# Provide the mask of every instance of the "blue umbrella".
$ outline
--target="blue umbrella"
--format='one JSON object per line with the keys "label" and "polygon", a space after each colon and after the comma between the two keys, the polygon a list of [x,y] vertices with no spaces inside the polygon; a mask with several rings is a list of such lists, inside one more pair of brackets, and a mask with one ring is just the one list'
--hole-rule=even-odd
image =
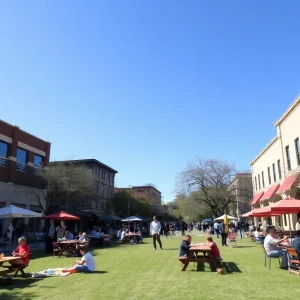
{"label": "blue umbrella", "polygon": [[211,219],[206,219],[201,222],[205,223],[212,223],[214,221]]}

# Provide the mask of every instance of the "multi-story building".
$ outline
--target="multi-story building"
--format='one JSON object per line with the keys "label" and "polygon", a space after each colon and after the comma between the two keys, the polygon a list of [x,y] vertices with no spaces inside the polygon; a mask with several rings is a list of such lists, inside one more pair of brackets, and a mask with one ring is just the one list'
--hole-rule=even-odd
{"label": "multi-story building", "polygon": [[[282,116],[275,123],[277,134],[271,141],[250,163],[251,167],[253,185],[254,189],[254,196],[251,202],[252,208],[263,207],[280,200],[291,197],[292,198],[300,199],[300,141],[300,97],[299,95]],[[294,229],[297,218],[297,214],[292,215],[284,215],[280,217],[274,217],[268,219],[276,226],[277,223],[287,229]],[[256,224],[259,221],[258,218],[254,218]]]}
{"label": "multi-story building", "polygon": [[250,207],[249,202],[253,195],[252,177],[251,173],[237,173],[229,185],[229,189],[235,196],[235,203],[233,203],[230,207],[230,214],[235,216],[240,219],[242,214],[246,213],[249,209]]}
{"label": "multi-story building", "polygon": [[71,160],[50,162],[50,165],[59,164],[67,164],[69,163],[81,165],[88,170],[92,171],[95,189],[97,197],[93,200],[87,200],[79,201],[80,204],[77,208],[82,210],[89,211],[99,216],[110,212],[111,204],[110,200],[114,193],[114,188],[115,176],[117,173],[117,171],[110,167],[95,159],[81,159],[79,160]]}
{"label": "multi-story building", "polygon": [[115,189],[115,193],[125,191],[134,197],[139,198],[145,198],[150,200],[153,206],[157,212],[160,212],[161,210],[162,205],[161,201],[162,199],[161,192],[153,186],[149,185],[145,185],[147,186],[134,186],[127,188],[117,188]]}
{"label": "multi-story building", "polygon": [[[0,207],[4,207],[11,204],[38,212],[42,211],[36,200],[28,190],[34,189],[38,192],[46,188],[46,182],[41,179],[38,175],[38,170],[49,163],[50,151],[51,146],[50,143],[24,131],[17,127],[0,120]],[[8,224],[8,220],[4,218],[1,222],[2,232],[6,231]],[[29,225],[37,228],[40,220],[31,220]],[[16,220],[21,222],[29,220]]]}

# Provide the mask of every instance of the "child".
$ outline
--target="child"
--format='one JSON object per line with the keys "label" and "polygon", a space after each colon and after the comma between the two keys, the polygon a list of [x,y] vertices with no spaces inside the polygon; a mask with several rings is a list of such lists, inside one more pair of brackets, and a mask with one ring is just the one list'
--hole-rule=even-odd
{"label": "child", "polygon": [[76,264],[72,267],[63,269],[62,272],[68,272],[72,274],[77,272],[90,273],[94,271],[95,271],[95,261],[91,253],[89,252],[87,247],[83,246],[84,247],[80,247],[80,253],[82,256],[82,257],[81,261],[76,261]]}
{"label": "child", "polygon": [[215,242],[214,242],[212,237],[210,236],[208,237],[207,238],[207,244],[211,249],[212,254],[216,260],[222,260],[221,255],[220,257],[220,252]]}

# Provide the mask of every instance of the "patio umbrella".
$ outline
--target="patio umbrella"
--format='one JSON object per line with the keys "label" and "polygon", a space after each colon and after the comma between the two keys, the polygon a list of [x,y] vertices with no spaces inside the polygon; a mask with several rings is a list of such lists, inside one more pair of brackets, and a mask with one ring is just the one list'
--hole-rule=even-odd
{"label": "patio umbrella", "polygon": [[[41,217],[42,215],[42,213],[36,213],[36,212],[21,208],[13,205],[10,205],[0,209],[0,219],[7,218],[11,218],[9,219],[16,218],[32,218]],[[10,234],[10,249],[11,251],[12,238],[12,234]]]}
{"label": "patio umbrella", "polygon": [[39,213],[25,209],[12,205],[10,205],[0,209],[0,219],[5,218],[29,218],[42,217],[42,213]]}
{"label": "patio umbrella", "polygon": [[49,215],[43,217],[43,219],[48,220],[80,220],[80,217],[75,216],[67,213],[63,211],[61,211],[61,212]]}
{"label": "patio umbrella", "polygon": [[227,220],[239,220],[237,218],[229,215],[223,214],[225,215],[223,215],[219,217],[214,219],[216,221],[220,220],[224,220],[225,216],[227,217]]}
{"label": "patio umbrella", "polygon": [[212,223],[213,221],[214,220],[207,218],[209,219],[205,219],[201,222],[204,223]]}
{"label": "patio umbrella", "polygon": [[225,232],[228,233],[229,233],[228,219],[226,214],[225,213],[223,220],[225,227]]}
{"label": "patio umbrella", "polygon": [[131,216],[125,219],[121,220],[121,222],[138,222],[143,220],[135,216]]}

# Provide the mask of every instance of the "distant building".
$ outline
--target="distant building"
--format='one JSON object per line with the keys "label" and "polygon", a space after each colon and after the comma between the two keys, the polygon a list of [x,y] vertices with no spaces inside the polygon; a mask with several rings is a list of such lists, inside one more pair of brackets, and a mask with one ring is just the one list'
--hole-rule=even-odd
{"label": "distant building", "polygon": [[[254,196],[251,202],[252,208],[264,207],[283,199],[290,197],[300,199],[300,97],[299,95],[275,124],[277,134],[269,143],[250,163],[251,167],[254,192]],[[287,213],[281,216],[266,218],[253,218],[256,224],[265,220],[274,225],[278,224],[288,231],[290,229],[295,230],[295,224],[300,214],[293,214],[290,217]]]}
{"label": "distant building", "polygon": [[115,176],[118,172],[112,168],[99,161],[96,159],[82,159],[78,160],[73,160],[59,161],[51,162],[50,165],[61,164],[66,164],[71,163],[75,164],[82,165],[91,171],[93,175],[96,194],[98,194],[96,201],[88,200],[80,201],[81,204],[79,205],[78,209],[89,211],[97,215],[101,215],[106,214],[110,212],[111,204],[110,200],[114,193],[114,188]]}
{"label": "distant building", "polygon": [[249,202],[253,196],[252,176],[251,173],[237,173],[229,185],[229,190],[233,192],[236,198],[236,202],[232,205],[230,207],[230,214],[237,217],[237,218],[241,218],[241,215],[249,211],[250,207]]}
{"label": "distant building", "polygon": [[[18,127],[0,120],[0,208],[11,204],[20,207],[38,212],[42,212],[41,208],[33,197],[29,195],[28,190],[34,188],[38,192],[46,188],[46,182],[42,178],[38,176],[39,171],[43,166],[47,166],[49,162],[51,144],[50,143],[22,130]],[[30,229],[37,230],[40,225],[40,219],[30,219],[28,223],[28,219],[13,220],[13,222],[27,223]],[[6,232],[8,224],[8,219],[0,220],[2,232]],[[41,204],[45,207],[45,202]]]}
{"label": "distant building", "polygon": [[127,188],[115,188],[115,193],[121,192],[125,191],[134,197],[139,198],[146,198],[150,200],[153,206],[157,212],[161,212],[162,203],[162,199],[161,192],[153,186],[149,185],[145,186],[134,186]]}

